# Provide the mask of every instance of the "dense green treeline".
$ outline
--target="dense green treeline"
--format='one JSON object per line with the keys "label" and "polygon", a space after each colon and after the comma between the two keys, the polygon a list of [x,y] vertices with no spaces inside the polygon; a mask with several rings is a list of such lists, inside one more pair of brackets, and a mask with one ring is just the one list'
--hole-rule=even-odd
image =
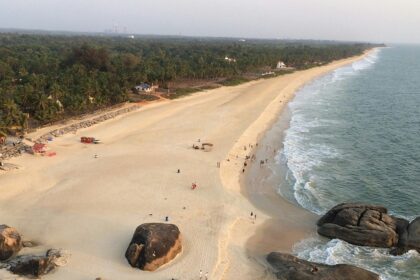
{"label": "dense green treeline", "polygon": [[[239,41],[234,39],[176,38],[154,37],[134,39],[119,37],[60,36],[42,35],[0,34],[0,130],[26,126],[28,122],[35,124],[41,124],[126,101],[131,88],[141,82],[157,83],[164,88],[168,82],[185,79],[200,79],[227,78],[239,76],[245,73],[255,72],[267,67],[274,67],[279,60],[284,61],[287,65],[300,69],[359,54],[373,45],[365,44],[348,44],[309,42],[290,42],[262,40]],[[237,61],[228,62],[226,56]]]}

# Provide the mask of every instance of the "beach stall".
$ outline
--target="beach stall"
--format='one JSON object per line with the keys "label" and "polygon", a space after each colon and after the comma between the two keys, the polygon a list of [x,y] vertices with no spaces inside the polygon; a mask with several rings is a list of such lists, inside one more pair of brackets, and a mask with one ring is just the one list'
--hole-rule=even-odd
{"label": "beach stall", "polygon": [[211,143],[202,143],[201,150],[207,151],[211,151],[214,145]]}
{"label": "beach stall", "polygon": [[46,151],[46,144],[40,143],[36,143],[32,146],[32,150],[33,154],[38,155],[36,154],[40,155],[44,154]]}
{"label": "beach stall", "polygon": [[81,143],[90,144],[99,144],[100,142],[100,140],[98,139],[93,138],[95,137],[81,137]]}

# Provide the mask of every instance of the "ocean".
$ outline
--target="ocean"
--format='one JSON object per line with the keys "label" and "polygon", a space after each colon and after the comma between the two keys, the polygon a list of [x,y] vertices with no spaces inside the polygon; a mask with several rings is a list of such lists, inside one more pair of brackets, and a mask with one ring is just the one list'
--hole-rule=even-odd
{"label": "ocean", "polygon": [[[386,206],[391,214],[403,217],[410,220],[420,215],[420,46],[393,46],[376,50],[364,59],[334,71],[313,81],[302,88],[290,103],[287,112],[290,122],[284,136],[283,147],[276,156],[276,168],[286,173],[286,180],[280,183],[278,193],[288,200],[318,214],[322,214],[335,205],[344,202],[362,202]],[[414,251],[398,257],[388,255],[388,250],[354,246],[339,240],[326,241],[322,237],[303,240],[294,247],[295,254],[302,258],[312,261],[330,264],[345,263],[353,264],[379,273],[384,280],[405,279],[420,279],[420,254]]]}

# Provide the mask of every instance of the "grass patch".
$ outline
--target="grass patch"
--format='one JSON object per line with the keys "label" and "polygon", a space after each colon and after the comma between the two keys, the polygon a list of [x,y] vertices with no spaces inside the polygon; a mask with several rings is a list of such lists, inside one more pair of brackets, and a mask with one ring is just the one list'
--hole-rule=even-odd
{"label": "grass patch", "polygon": [[224,81],[223,81],[219,84],[222,84],[224,86],[234,86],[242,84],[250,81],[249,79],[242,77],[231,77],[233,78],[229,78]]}
{"label": "grass patch", "polygon": [[132,102],[152,101],[160,99],[157,96],[149,94],[130,94],[129,97],[129,101]]}
{"label": "grass patch", "polygon": [[198,92],[203,90],[200,88],[190,88],[186,87],[188,88],[180,88],[176,89],[176,91],[172,93],[162,95],[166,98],[171,99],[181,98],[179,97],[187,96],[193,93]]}
{"label": "grass patch", "polygon": [[276,77],[281,76],[295,72],[295,70],[282,70],[284,71],[278,71],[274,72],[274,74],[270,75],[262,76],[259,78],[266,79],[274,78]]}

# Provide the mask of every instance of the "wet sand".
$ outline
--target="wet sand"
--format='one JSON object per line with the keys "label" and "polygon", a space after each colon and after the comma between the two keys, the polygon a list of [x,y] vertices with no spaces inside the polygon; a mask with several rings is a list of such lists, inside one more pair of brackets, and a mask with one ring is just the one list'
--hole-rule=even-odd
{"label": "wet sand", "polygon": [[[224,279],[275,279],[265,258],[268,253],[275,251],[292,252],[293,246],[301,240],[316,234],[316,222],[318,216],[287,200],[278,194],[279,184],[283,182],[286,170],[277,170],[272,173],[274,158],[278,150],[282,148],[283,134],[288,125],[287,104],[298,90],[307,83],[316,78],[361,59],[370,52],[361,56],[335,62],[326,66],[306,70],[305,79],[296,79],[283,89],[260,116],[244,133],[238,140],[229,154],[236,165],[228,164],[223,167],[230,170],[230,178],[221,172],[222,180],[229,189],[247,198],[248,204],[242,208],[248,207],[249,213],[247,219],[238,219],[230,229],[229,244],[226,248],[226,254],[230,256],[230,265],[226,270]],[[255,156],[255,161],[248,160],[245,170],[243,164],[247,157],[251,158]],[[256,220],[252,218],[251,211],[258,216]],[[247,256],[242,258],[236,258],[241,255]],[[278,118],[283,115],[280,122]],[[243,269],[237,269],[242,265]],[[238,155],[237,160],[234,155]]]}

